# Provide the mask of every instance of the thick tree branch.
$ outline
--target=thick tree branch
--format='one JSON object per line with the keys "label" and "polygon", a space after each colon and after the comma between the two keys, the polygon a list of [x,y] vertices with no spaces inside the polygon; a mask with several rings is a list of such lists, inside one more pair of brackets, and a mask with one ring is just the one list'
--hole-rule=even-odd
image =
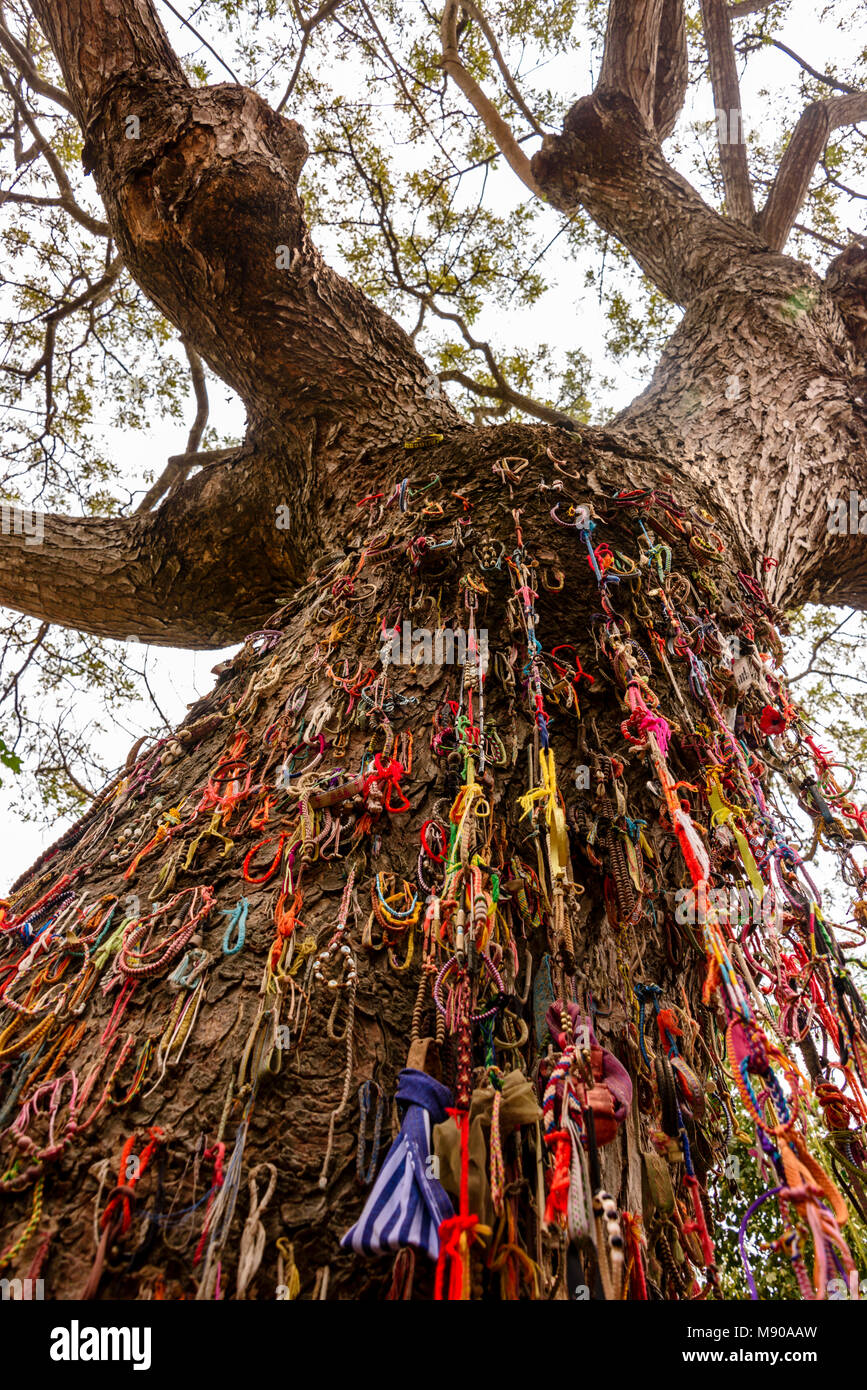
{"label": "thick tree branch", "polygon": [[628,102],[615,97],[607,104],[595,96],[580,100],[567,116],[561,137],[546,137],[543,147],[533,158],[533,167],[549,201],[569,215],[581,205],[602,229],[621,240],[659,291],[682,306],[719,284],[737,266],[766,249],[757,234],[710,209],[693,187],[667,163],[655,138],[648,136]]}
{"label": "thick tree branch", "polygon": [[31,4],[59,63],[85,137],[84,164],[92,169],[112,227],[132,276],[214,371],[243,397],[252,421],[266,412],[328,466],[369,446],[371,438],[395,442],[426,429],[459,425],[459,417],[446,400],[429,393],[431,374],[401,328],[325,264],[311,242],[296,184],[308,150],[300,126],[279,116],[254,92],[231,85],[191,89],[148,0],[118,7],[113,0],[32,0]]}
{"label": "thick tree branch", "polygon": [[[310,484],[303,479],[300,459],[293,484],[284,455],[264,446],[242,445],[220,467],[206,468],[173,492],[158,511],[126,517],[81,518],[23,513],[4,506],[5,523],[0,534],[0,603],[33,617],[104,637],[141,640],[163,645],[203,649],[224,645],[241,637],[302,577],[302,557],[316,540],[310,529]],[[277,525],[277,506],[292,497],[290,528]],[[255,518],[255,530],[237,525],[242,516]]]}
{"label": "thick tree branch", "polygon": [[826,272],[825,287],[833,298],[841,314],[861,365],[861,379],[858,384],[862,405],[867,397],[867,311],[867,239],[860,237],[842,249],[842,253],[831,261]]}
{"label": "thick tree branch", "polygon": [[659,36],[664,0],[610,0],[603,58],[596,93],[602,98],[617,96],[627,97],[650,133],[654,130],[653,119],[657,61],[659,48]]}
{"label": "thick tree branch", "polygon": [[[594,95],[576,104],[567,116],[562,136],[544,136],[542,149],[529,162],[513,133],[459,59],[457,21],[461,9],[477,16],[479,11],[456,0],[447,0],[441,26],[444,69],[466,94],[505,157],[526,186],[569,214],[582,204],[599,224],[622,239],[648,274],[671,297],[683,303],[692,291],[691,276],[673,273],[671,237],[698,211],[708,223],[715,217],[689,186],[662,161],[658,143],[672,132],[684,100],[687,82],[687,53],[682,0],[610,0],[603,65]],[[647,193],[660,195],[648,203]]]}
{"label": "thick tree branch", "polygon": [[809,189],[812,177],[832,130],[867,119],[867,93],[853,93],[811,103],[802,114],[787,147],[766,203],[759,217],[759,227],[771,250],[782,251]]}
{"label": "thick tree branch", "polygon": [[[183,68],[171,47],[150,0],[132,0],[132,4],[100,0],[29,0],[30,7],[61,68],[74,112],[87,139],[92,138],[92,126],[103,118],[115,88],[128,88],[138,81],[140,90],[147,84],[154,84],[165,97],[174,87],[181,91],[189,88]],[[116,140],[124,137],[124,127],[113,133]]]}
{"label": "thick tree branch", "polygon": [[682,0],[665,0],[660,24],[653,111],[656,136],[661,141],[667,139],[673,132],[682,109],[688,85],[688,52]]}
{"label": "thick tree branch", "polygon": [[[720,218],[663,158],[659,142],[672,132],[685,95],[687,76],[683,0],[610,0],[601,74],[593,95],[579,100],[568,113],[561,136],[547,135],[529,164],[512,133],[460,61],[457,49],[457,19],[462,0],[448,0],[442,19],[444,66],[470,100],[521,180],[566,214],[583,206],[598,224],[623,242],[655,285],[667,296],[683,306],[764,247],[752,227],[752,205],[743,147],[726,161],[731,219]],[[709,0],[712,59],[724,78],[719,90],[727,97],[738,90],[728,17],[720,0]]]}
{"label": "thick tree branch", "polygon": [[602,66],[595,93],[600,99],[627,98],[649,133],[662,140],[673,130],[684,101],[688,78],[686,39],[682,0],[610,0]]}
{"label": "thick tree branch", "polygon": [[461,0],[461,8],[466,16],[474,21],[480,27],[503,79],[504,84],[512,99],[534,132],[539,135],[543,135],[543,130],[533,113],[524,101],[519,89],[504,59],[493,31],[480,8],[470,0]]}
{"label": "thick tree branch", "polygon": [[741,223],[751,226],[755,214],[744,134],[739,82],[732,38],[730,14],[725,0],[701,0],[704,34],[717,118],[718,148],[728,216]]}
{"label": "thick tree branch", "polygon": [[[210,647],[238,638],[297,583],[311,554],[320,546],[319,506],[334,495],[328,471],[343,483],[348,465],[372,446],[401,445],[409,436],[462,424],[404,331],[325,264],[310,241],[296,184],[307,152],[300,126],[277,115],[254,93],[234,85],[192,90],[148,0],[32,0],[31,6],[58,60],[84,139],[84,168],[92,171],[124,262],[143,289],[181,332],[190,360],[198,409],[184,454],[174,457],[142,506],[150,507],[169,489],[160,509],[104,519],[44,516],[35,543],[32,528],[8,528],[0,540],[0,602],[42,619],[106,636],[138,638],[171,645]],[[248,409],[250,442],[236,450],[198,451],[208,412],[202,359],[240,394]],[[51,164],[62,190],[65,175]]]}

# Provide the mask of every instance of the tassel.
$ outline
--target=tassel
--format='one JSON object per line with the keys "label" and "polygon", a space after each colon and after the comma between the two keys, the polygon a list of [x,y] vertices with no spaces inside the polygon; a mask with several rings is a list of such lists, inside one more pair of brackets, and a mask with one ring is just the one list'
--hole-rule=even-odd
{"label": "tassel", "polygon": [[478,1215],[469,1212],[469,1110],[449,1109],[447,1113],[455,1120],[460,1136],[461,1168],[459,1214],[445,1219],[439,1227],[440,1250],[436,1268],[435,1301],[468,1301],[470,1297],[470,1249],[473,1244],[490,1234],[490,1229],[479,1224]]}

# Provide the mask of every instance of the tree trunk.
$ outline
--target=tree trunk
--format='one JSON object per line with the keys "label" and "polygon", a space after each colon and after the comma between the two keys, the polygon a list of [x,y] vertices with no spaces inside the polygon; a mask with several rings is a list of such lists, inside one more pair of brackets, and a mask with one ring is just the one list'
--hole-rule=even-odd
{"label": "tree trunk", "polygon": [[[442,864],[419,856],[421,826],[458,819],[468,754],[492,814],[469,819],[465,865],[477,855],[489,914],[494,866],[501,886],[497,935],[486,954],[503,979],[500,993],[476,976],[480,999],[499,1005],[494,1045],[480,1026],[472,1036],[475,1068],[521,1066],[529,1076],[548,1066],[544,1006],[556,997],[574,1000],[635,1080],[634,1104],[601,1154],[601,1182],[624,1212],[644,1214],[650,1284],[669,1298],[683,1295],[690,1280],[671,1272],[665,1219],[640,1186],[660,1105],[637,1039],[635,985],[657,985],[664,1005],[684,1008],[699,1030],[680,1047],[705,1089],[726,1028],[719,1002],[700,1003],[707,962],[698,935],[675,921],[676,890],[689,884],[649,746],[627,703],[629,688],[653,692],[676,735],[668,755],[672,779],[694,784],[701,771],[695,726],[715,708],[689,692],[687,649],[668,656],[652,636],[669,637],[662,587],[686,632],[699,613],[705,632],[692,643],[724,704],[735,699],[724,636],[750,619],[759,651],[776,646],[767,604],[733,577],[745,564],[736,533],[712,497],[620,432],[582,440],[548,427],[498,426],[380,459],[377,475],[348,475],[344,506],[318,577],[269,618],[171,740],[144,753],[79,826],[15,888],[8,968],[22,955],[21,922],[52,919],[51,979],[67,960],[64,1002],[33,1052],[41,1013],[14,1018],[4,1040],[11,1097],[27,1061],[58,1106],[59,1152],[43,1160],[45,1118],[26,1115],[22,1128],[35,1145],[7,1170],[8,1246],[27,1218],[38,1178],[53,1237],[43,1275],[54,1298],[80,1295],[94,1263],[93,1211],[108,1208],[126,1138],[164,1131],[140,1219],[108,1249],[98,1283],[99,1297],[147,1297],[159,1277],[172,1296],[212,1289],[220,1255],[222,1296],[233,1296],[248,1173],[273,1163],[278,1183],[265,1218],[266,1254],[249,1296],[275,1297],[279,1237],[291,1241],[305,1297],[327,1266],[329,1298],[384,1297],[392,1278],[391,1263],[338,1248],[367,1195],[357,1179],[358,1087],[373,1081],[391,1099],[412,1038],[439,1037],[442,1080],[459,1084],[457,1042],[431,1004],[430,985],[457,947],[454,904],[439,946],[413,928],[369,919],[377,882],[399,913],[426,887],[441,894]],[[556,1223],[542,1235],[529,1127],[503,1143],[520,1244],[546,1270],[545,1294],[563,1297],[567,1278],[598,1290],[592,1259],[564,1262]],[[160,943],[212,892],[216,903],[192,937],[144,978],[99,970],[81,954],[117,903],[109,928],[147,918],[157,903],[173,905],[152,929]],[[243,1172],[235,1224],[208,1264],[192,1260],[205,1215],[196,1201],[217,1182],[217,1143],[226,1143],[225,1172]],[[424,635],[471,625],[490,647],[482,707],[477,666],[425,660]],[[520,800],[542,785],[544,729],[548,728],[569,830],[569,862],[559,879],[553,799]],[[201,1005],[192,1027],[169,1047],[179,999],[196,1008],[196,995],[166,980],[194,946],[207,954]],[[594,509],[593,547],[610,546],[623,577],[605,588],[603,626],[599,587],[580,531],[562,529],[576,504]],[[529,576],[545,686],[537,719],[529,673],[523,577]],[[658,542],[673,540],[672,572],[661,587],[641,558],[639,517]],[[485,768],[471,744],[441,732],[457,699],[489,740]],[[75,1120],[84,1132],[63,1130],[68,1090],[55,1097],[48,1083],[74,1069],[79,1086],[98,1075]],[[473,1272],[475,1296],[498,1296],[497,1260],[508,1256],[503,1230]],[[706,1131],[689,1121],[694,1171],[703,1185],[721,1129],[718,1115]],[[365,794],[357,782],[375,750],[404,771]],[[242,896],[249,906],[243,950],[226,956],[222,934]],[[312,953],[327,947],[342,920],[351,954],[329,957],[317,981]],[[702,835],[723,880],[733,872],[724,833]],[[747,745],[765,748],[754,697],[744,704]],[[384,667],[382,632],[417,630]],[[277,944],[280,984],[262,993],[263,971]],[[330,805],[321,790],[335,783],[356,795]],[[430,1292],[431,1270],[419,1262],[417,1293]],[[635,562],[644,582],[639,590],[621,556]],[[675,1184],[685,1172],[669,1139]],[[7,998],[26,1001],[7,975]],[[699,1275],[706,1260],[686,1246]],[[701,825],[700,799],[686,800]]]}
{"label": "tree trunk", "polygon": [[[409,1264],[341,1248],[385,1151],[398,1077],[406,1066],[440,1076],[455,1104],[431,1142],[458,1216],[442,1228],[445,1286],[472,1297],[687,1296],[718,1287],[708,1186],[732,1131],[725,1037],[745,1106],[759,1087],[765,1135],[777,1069],[794,1086],[794,1068],[774,1050],[799,1034],[779,949],[711,914],[693,927],[678,911],[710,886],[759,884],[780,907],[787,952],[805,951],[832,1030],[858,1076],[864,1065],[861,1011],[844,985],[831,926],[818,946],[809,888],[764,806],[763,778],[789,756],[797,722],[778,672],[777,608],[809,598],[863,601],[867,571],[850,538],[827,534],[825,492],[863,483],[865,426],[849,272],[828,283],[768,247],[754,228],[717,217],[664,161],[659,146],[683,99],[682,13],[676,4],[613,5],[601,84],[532,161],[535,184],[564,210],[581,201],[686,311],[650,387],[608,431],[517,425],[473,429],[456,416],[402,330],[325,266],[310,242],[295,184],[305,154],[302,133],[245,89],[190,90],[147,0],[32,0],[65,76],[99,188],[125,260],[150,296],[248,405],[246,445],[176,489],[156,514],[95,523],[46,518],[48,545],[33,559],[22,536],[0,537],[9,566],[1,601],[90,631],[202,646],[257,629],[172,738],[139,753],[84,817],[12,890],[2,924],[4,1235],[0,1256],[19,1274],[38,1265],[51,1297],[284,1297],[343,1298],[403,1296]],[[807,1156],[799,1130],[771,1163],[792,1200],[785,1220],[837,1240],[843,1200]],[[460,1145],[473,1084],[494,1121]],[[417,1259],[415,1295],[434,1291],[434,1264]],[[465,661],[449,662],[445,632],[468,640]],[[481,1162],[462,1197],[459,1167],[469,1151]],[[113,591],[99,589],[93,554],[109,559]],[[850,848],[865,832],[838,797]],[[801,1045],[814,1082],[820,1066],[808,1032]],[[264,1254],[257,1263],[257,1205],[264,1197]],[[756,982],[768,975],[778,1012],[772,1016]],[[858,1176],[848,1176],[850,1201],[864,1205]],[[493,1230],[475,1242],[472,1216]],[[560,1103],[567,1075],[576,1108]]]}

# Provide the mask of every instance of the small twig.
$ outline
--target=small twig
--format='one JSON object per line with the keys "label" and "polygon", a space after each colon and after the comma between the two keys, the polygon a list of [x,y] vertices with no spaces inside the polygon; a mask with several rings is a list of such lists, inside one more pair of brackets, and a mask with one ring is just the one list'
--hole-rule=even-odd
{"label": "small twig", "polygon": [[191,456],[198,451],[209,414],[209,402],[202,360],[196,350],[187,340],[182,340],[189,365],[197,408],[195,417],[188,436],[186,453]]}
{"label": "small twig", "polygon": [[135,514],[152,511],[159,500],[185,477],[193,467],[214,465],[227,461],[237,456],[238,448],[234,447],[201,451],[191,454],[186,453],[169,457],[160,477],[149,490],[142,501],[135,509]]}
{"label": "small twig", "polygon": [[332,15],[339,7],[343,0],[326,0],[316,12],[305,21],[298,16],[298,20],[302,33],[302,38],[295,64],[292,74],[282,97],[276,108],[277,114],[281,113],[293,91],[301,71],[303,62],[312,32],[321,23]]}
{"label": "small twig", "polygon": [[93,217],[78,205],[68,178],[60,160],[39,128],[34,117],[16,89],[7,70],[0,64],[0,77],[19,115],[28,127],[36,145],[48,164],[60,191],[61,205],[73,217],[95,235],[110,237],[111,231],[108,223]]}
{"label": "small twig", "polygon": [[768,42],[794,60],[801,68],[818,81],[842,93],[849,94],[857,93],[858,89],[848,84],[842,82],[812,67],[808,62],[779,40],[771,38]]}
{"label": "small twig", "polygon": [[454,382],[475,394],[492,398],[527,414],[552,424],[564,426],[570,429],[577,429],[578,423],[571,416],[524,395],[505,383],[495,386],[490,386],[476,381],[461,371],[455,369],[441,373],[439,379],[443,382]]}
{"label": "small twig", "polygon": [[233,71],[212,46],[174,6],[169,0],[162,0],[171,13],[190,31],[221,65],[232,78],[237,85],[243,85]]}
{"label": "small twig", "polygon": [[797,675],[789,678],[790,684],[800,680],[814,671],[814,664],[819,651],[825,644],[833,639],[852,618],[854,612],[848,612],[836,626],[829,631],[818,636],[813,643],[809,660],[807,667]]}
{"label": "small twig", "polygon": [[42,645],[50,629],[50,624],[43,622],[40,626],[24,662],[20,668],[12,674],[0,695],[0,705],[5,701],[13,687],[17,688],[18,682],[33,659],[37,651]]}
{"label": "small twig", "polygon": [[73,115],[74,108],[67,94],[46,80],[38,73],[32,56],[22,43],[0,21],[0,44],[33,91],[51,100]]}

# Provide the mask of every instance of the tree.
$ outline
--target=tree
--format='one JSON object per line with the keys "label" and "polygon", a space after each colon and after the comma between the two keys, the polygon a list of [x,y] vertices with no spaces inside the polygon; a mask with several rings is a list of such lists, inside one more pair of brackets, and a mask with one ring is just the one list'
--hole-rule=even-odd
{"label": "tree", "polygon": [[[200,394],[204,365],[245,403],[244,441],[202,451],[202,421],[132,515],[39,515],[38,531],[3,526],[0,601],[42,623],[176,647],[247,641],[174,735],[132,752],[127,769],[13,890],[5,915],[5,1002],[7,1263],[32,1256],[45,1209],[56,1221],[45,1270],[55,1296],[196,1291],[198,1297],[294,1290],[354,1298],[407,1287],[411,1268],[337,1248],[364,1203],[354,1172],[359,1082],[363,1172],[404,1059],[433,1080],[400,1082],[417,1139],[421,1100],[442,1124],[425,1165],[442,1225],[437,1288],[477,1297],[617,1295],[685,1297],[716,1281],[706,1189],[733,1115],[722,1045],[781,1199],[777,1239],[806,1291],[805,1249],[815,1243],[819,1297],[826,1287],[826,1244],[849,1272],[844,1187],[857,1225],[864,1203],[860,1142],[865,1014],[811,880],[759,777],[776,769],[858,890],[864,823],[829,759],[809,744],[777,670],[781,612],[809,601],[864,606],[867,566],[857,533],[828,526],[829,501],[865,489],[865,247],[856,239],[820,274],[784,249],[834,133],[867,118],[867,95],[849,89],[811,102],[795,126],[759,212],[743,136],[731,18],[776,8],[702,0],[701,19],[718,126],[724,212],[717,212],[664,157],[687,93],[687,30],[681,0],[610,0],[598,81],[529,158],[506,119],[510,103],[539,132],[482,9],[446,0],[439,57],[483,161],[501,156],[534,197],[618,243],[681,317],[644,392],[604,428],[524,392],[420,274],[425,248],[394,231],[388,173],[356,151],[391,263],[391,285],[456,327],[487,373],[474,378],[460,349],[434,373],[395,319],[327,265],[313,243],[298,186],[308,145],[286,114],[312,34],[341,8],[332,2],[303,17],[296,69],[278,109],[241,84],[196,85],[179,61],[149,0],[30,0],[61,77],[53,80],[34,33],[1,28],[16,137],[45,148],[21,89],[72,114],[104,216],[83,210],[57,160],[55,206],[111,240],[104,272],[77,295],[96,307],[123,270],[181,335]],[[468,421],[441,387],[449,380],[513,419]],[[51,421],[52,353],[60,310],[48,316],[40,359]],[[434,649],[461,631],[463,665]],[[101,1212],[97,1254],[83,1191]],[[542,1113],[521,1074],[537,1065]],[[415,1289],[429,1292],[433,1268],[418,1261]],[[436,193],[416,174],[414,187],[437,215]],[[380,1239],[370,1211],[356,1245]],[[457,1098],[447,1120],[437,1070]],[[509,100],[484,90],[495,68]],[[494,1221],[484,1250],[473,1217]]]}

